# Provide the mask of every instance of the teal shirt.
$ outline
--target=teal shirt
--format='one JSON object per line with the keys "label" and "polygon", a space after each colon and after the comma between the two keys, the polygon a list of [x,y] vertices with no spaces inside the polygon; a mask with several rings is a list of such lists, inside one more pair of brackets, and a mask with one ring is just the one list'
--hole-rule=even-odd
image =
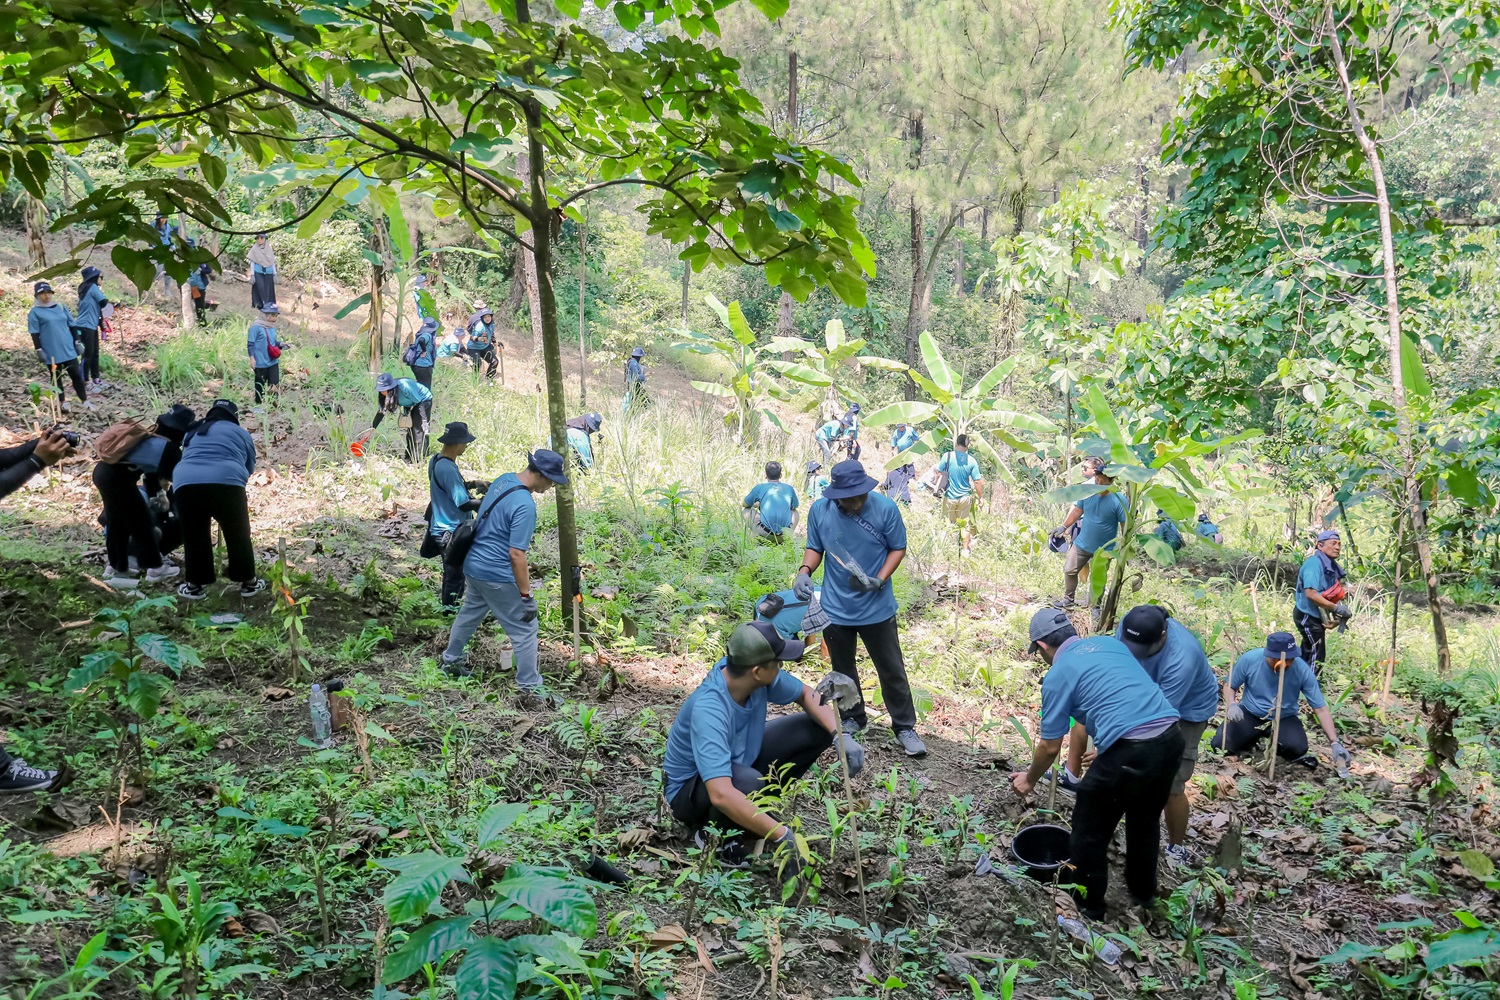
{"label": "teal shirt", "polygon": [[965,500],[972,494],[975,482],[982,481],[983,477],[976,460],[967,452],[961,453],[956,451],[946,454],[939,464],[939,471],[945,471],[950,475],[945,498],[952,501]]}
{"label": "teal shirt", "polygon": [[1295,607],[1298,612],[1313,616],[1321,616],[1322,611],[1307,598],[1305,591],[1310,588],[1320,593],[1337,583],[1337,575],[1331,571],[1325,572],[1318,552],[1314,551],[1302,563],[1298,575],[1295,599]]}
{"label": "teal shirt", "polygon": [[1070,637],[1059,649],[1042,683],[1041,740],[1060,739],[1068,733],[1072,719],[1082,724],[1101,755],[1129,731],[1154,722],[1178,719],[1177,713],[1156,684],[1121,641],[1109,636]]}
{"label": "teal shirt", "polygon": [[892,438],[892,444],[897,452],[905,451],[914,445],[920,437],[914,428],[908,427],[905,429],[894,432]]}
{"label": "teal shirt", "polygon": [[849,626],[875,624],[893,617],[898,609],[890,580],[871,593],[856,592],[851,585],[852,576],[845,563],[855,565],[869,577],[877,576],[890,552],[907,548],[907,535],[899,505],[884,494],[871,491],[858,518],[843,512],[833,500],[823,497],[809,508],[807,548],[824,555],[824,572],[821,605],[832,623]]}
{"label": "teal shirt", "polygon": [[74,316],[56,299],[48,306],[34,305],[28,315],[28,329],[35,345],[44,353],[48,364],[64,364],[77,358],[72,329],[75,323]]}
{"label": "teal shirt", "polygon": [[1074,505],[1083,512],[1079,524],[1079,532],[1074,543],[1081,551],[1092,553],[1113,542],[1126,519],[1126,501],[1118,494],[1109,491],[1084,498]]}
{"label": "teal shirt", "polygon": [[[1230,688],[1240,692],[1239,701],[1246,713],[1257,718],[1264,719],[1270,715],[1274,706],[1278,682],[1277,673],[1267,664],[1264,646],[1246,652],[1234,663],[1228,682]],[[1281,718],[1297,716],[1299,698],[1305,697],[1309,705],[1315,709],[1327,706],[1315,673],[1301,657],[1297,657],[1287,668],[1282,694]]]}
{"label": "teal shirt", "polygon": [[768,481],[755,486],[744,498],[743,507],[749,508],[759,505],[761,525],[773,533],[779,534],[791,527],[792,513],[798,506],[799,501],[795,490],[791,485],[781,482],[772,482]]}
{"label": "teal shirt", "polygon": [[569,427],[566,432],[568,444],[575,453],[582,469],[590,469],[593,464],[593,459],[590,435],[582,429]]}
{"label": "teal shirt", "polygon": [[819,427],[816,433],[816,438],[826,443],[831,443],[839,438],[843,429],[843,425],[837,420],[830,420]]}
{"label": "teal shirt", "polygon": [[422,403],[429,401],[433,398],[431,391],[414,379],[401,378],[396,380],[396,397],[398,405],[408,409]]}
{"label": "teal shirt", "polygon": [[694,775],[705,781],[733,776],[733,765],[749,766],[759,757],[762,747],[768,703],[792,704],[802,695],[803,683],[783,668],[770,685],[752,692],[744,706],[737,703],[728,691],[723,668],[727,660],[721,659],[684,703],[670,729],[663,761],[664,791],[669,802]]}

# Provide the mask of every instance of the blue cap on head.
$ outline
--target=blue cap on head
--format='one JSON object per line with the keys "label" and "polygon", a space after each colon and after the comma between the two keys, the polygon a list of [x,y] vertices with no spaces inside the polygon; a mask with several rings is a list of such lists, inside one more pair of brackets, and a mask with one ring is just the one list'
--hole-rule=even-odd
{"label": "blue cap on head", "polygon": [[564,461],[560,453],[547,449],[538,449],[528,455],[528,463],[545,477],[555,483],[565,485],[569,482],[564,470]]}
{"label": "blue cap on head", "polygon": [[1329,540],[1339,540],[1341,536],[1337,530],[1329,529],[1319,533],[1316,541],[1320,544]]}
{"label": "blue cap on head", "polygon": [[1274,660],[1294,658],[1298,649],[1297,638],[1290,632],[1276,632],[1268,635],[1266,639],[1265,650],[1267,657]]}
{"label": "blue cap on head", "polygon": [[264,315],[279,315],[280,311],[279,306],[273,302],[268,302],[263,304],[260,310]]}

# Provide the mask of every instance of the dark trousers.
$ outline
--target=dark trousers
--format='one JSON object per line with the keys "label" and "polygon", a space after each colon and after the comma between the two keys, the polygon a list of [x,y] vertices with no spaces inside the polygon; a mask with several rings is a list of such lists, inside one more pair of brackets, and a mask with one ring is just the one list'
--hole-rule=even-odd
{"label": "dark trousers", "polygon": [[432,400],[427,400],[410,408],[408,412],[412,424],[407,430],[406,460],[410,463],[424,462],[426,458],[428,449],[432,406]]}
{"label": "dark trousers", "polygon": [[175,488],[174,494],[182,526],[186,582],[200,587],[215,583],[214,549],[211,534],[211,522],[217,522],[227,550],[229,576],[234,582],[245,583],[255,579],[255,561],[245,487],[220,484],[193,484]]}
{"label": "dark trousers", "polygon": [[134,554],[142,570],[156,569],[163,564],[150,511],[138,487],[141,474],[131,465],[100,462],[94,468],[92,480],[101,497],[106,521],[106,550],[110,566],[121,572],[127,572],[129,556]]}
{"label": "dark trousers", "polygon": [[[1270,738],[1273,721],[1254,717],[1247,712],[1240,722],[1226,722],[1219,727],[1211,741],[1211,746],[1228,754],[1238,755],[1250,750],[1261,738]],[[1278,738],[1277,754],[1283,758],[1296,759],[1303,757],[1308,751],[1308,737],[1301,719],[1295,715],[1282,717]]]}
{"label": "dark trousers", "polygon": [[1301,648],[1301,656],[1318,675],[1326,659],[1326,631],[1324,621],[1321,615],[1308,615],[1297,611],[1294,617],[1296,626],[1302,639]]}
{"label": "dark trousers", "polygon": [[1075,896],[1082,910],[1093,918],[1103,914],[1108,883],[1108,847],[1122,816],[1126,824],[1126,883],[1133,901],[1145,903],[1156,897],[1161,818],[1182,756],[1185,741],[1175,724],[1157,737],[1139,741],[1119,739],[1095,759],[1078,789],[1072,819],[1070,850]]}
{"label": "dark trousers", "polygon": [[8,752],[3,745],[0,745],[0,774],[7,772],[10,766],[11,762],[14,758]]}
{"label": "dark trousers", "polygon": [[99,331],[95,329],[80,328],[75,330],[75,336],[83,342],[84,346],[83,355],[81,359],[82,377],[85,381],[102,379],[100,364],[100,342]]}
{"label": "dark trousers", "polygon": [[409,365],[413,378],[422,385],[430,390],[432,383],[432,376],[433,370],[432,366],[423,366]]}
{"label": "dark trousers", "polygon": [[[824,629],[823,638],[828,648],[832,669],[853,678],[858,686],[859,680],[856,664],[856,638],[861,639],[877,673],[885,706],[894,730],[915,729],[916,715],[909,682],[904,664],[895,616],[884,621],[867,625],[853,626],[830,624]],[[852,718],[863,728],[867,723],[866,709],[862,699],[857,708],[843,714],[845,718]]]}
{"label": "dark trousers", "polygon": [[279,362],[266,367],[257,367],[253,369],[254,377],[254,400],[259,405],[263,400],[266,387],[279,387]]}
{"label": "dark trousers", "polygon": [[[760,789],[773,771],[781,781],[801,777],[825,750],[832,745],[832,735],[810,716],[800,713],[769,719],[766,724],[760,753],[751,766],[733,764],[731,780],[735,788],[748,795]],[[699,829],[710,823],[726,828],[735,828],[733,824],[711,804],[705,782],[696,774],[679,791],[670,804],[674,817],[692,829]]]}
{"label": "dark trousers", "polygon": [[468,348],[467,352],[476,372],[480,370],[481,366],[485,366],[485,374],[487,378],[496,378],[498,371],[498,355],[492,346],[480,349]]}
{"label": "dark trousers", "polygon": [[465,577],[463,573],[461,564],[454,564],[444,560],[442,564],[442,572],[440,588],[440,603],[445,610],[456,611],[461,607],[465,591]]}
{"label": "dark trousers", "polygon": [[87,401],[87,393],[79,359],[75,358],[64,362],[58,362],[52,366],[52,376],[54,385],[61,394],[64,389],[64,374],[70,380],[73,388],[79,400]]}
{"label": "dark trousers", "polygon": [[258,310],[267,303],[276,302],[275,276],[270,274],[253,273],[251,287],[251,300],[252,308]]}

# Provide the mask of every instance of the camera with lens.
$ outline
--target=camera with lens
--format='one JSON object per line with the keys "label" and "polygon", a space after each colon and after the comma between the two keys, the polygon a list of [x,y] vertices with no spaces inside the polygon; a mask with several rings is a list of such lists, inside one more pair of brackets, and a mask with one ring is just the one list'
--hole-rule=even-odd
{"label": "camera with lens", "polygon": [[78,432],[58,427],[53,429],[72,447],[76,448],[80,445],[81,437]]}

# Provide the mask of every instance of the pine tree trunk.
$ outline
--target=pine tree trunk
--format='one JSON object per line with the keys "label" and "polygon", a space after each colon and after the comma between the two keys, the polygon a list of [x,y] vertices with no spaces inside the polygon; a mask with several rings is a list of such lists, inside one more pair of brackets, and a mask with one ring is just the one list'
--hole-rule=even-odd
{"label": "pine tree trunk", "polygon": [[[962,301],[965,297],[965,246],[961,236],[956,242],[956,250],[954,264],[954,294],[957,300]],[[960,211],[958,218],[957,227],[963,229],[965,212]]]}
{"label": "pine tree trunk", "polygon": [[681,281],[681,299],[680,310],[681,326],[685,331],[688,327],[688,322],[690,295],[690,286],[692,267],[690,263],[684,260]]}
{"label": "pine tree trunk", "polygon": [[28,257],[31,268],[46,268],[47,262],[44,234],[46,227],[46,212],[45,203],[27,194],[25,201],[25,220]]}
{"label": "pine tree trunk", "polygon": [[[914,190],[909,196],[909,252],[911,271],[911,281],[908,314],[905,327],[905,362],[915,370],[919,357],[919,338],[926,324],[924,303],[927,299],[927,286],[925,269],[923,213]],[[912,171],[919,170],[922,164],[924,133],[923,111],[913,110],[909,121],[908,138],[912,144],[909,166]],[[916,383],[908,377],[905,386],[905,399],[916,399]]]}
{"label": "pine tree trunk", "polygon": [[580,368],[579,376],[580,396],[580,408],[586,411],[587,407],[586,393],[587,355],[586,289],[587,271],[587,224],[585,215],[585,223],[579,227],[579,344]]}
{"label": "pine tree trunk", "polygon": [[1417,463],[1416,446],[1407,405],[1402,362],[1402,334],[1390,202],[1379,150],[1373,138],[1367,132],[1350,83],[1347,64],[1334,19],[1333,9],[1328,7],[1326,24],[1335,66],[1340,79],[1351,126],[1372,174],[1381,236],[1381,250],[1389,342],[1388,346],[1397,434],[1402,457],[1402,475],[1408,519],[1411,526],[1420,569],[1425,579],[1436,647],[1439,672],[1446,675],[1451,667],[1451,656],[1436,574],[1416,472]]}
{"label": "pine tree trunk", "polygon": [[[797,51],[790,51],[788,55],[788,90],[787,113],[787,131],[789,138],[795,139],[797,131]],[[794,301],[790,293],[783,289],[779,298],[777,334],[782,337],[791,337],[795,335],[794,320]],[[783,352],[782,357],[784,361],[790,361],[792,357],[790,352]]]}

